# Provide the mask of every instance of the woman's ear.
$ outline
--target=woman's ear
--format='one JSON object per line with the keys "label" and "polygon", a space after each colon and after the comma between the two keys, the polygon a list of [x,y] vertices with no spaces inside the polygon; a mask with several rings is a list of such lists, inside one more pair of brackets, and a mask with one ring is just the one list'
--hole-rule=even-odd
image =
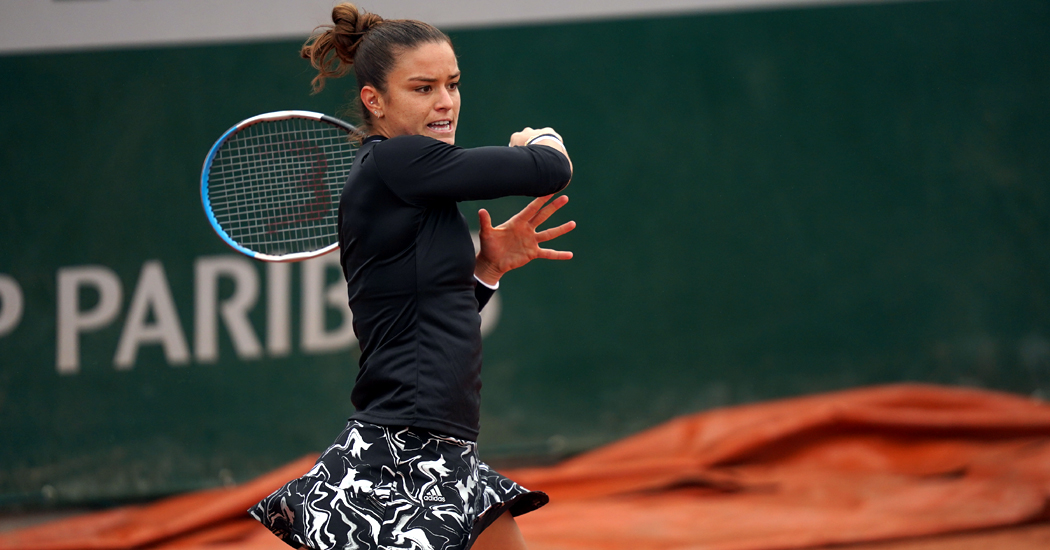
{"label": "woman's ear", "polygon": [[373,86],[367,85],[361,88],[360,99],[367,110],[377,117],[381,117],[383,107],[381,98],[376,89]]}

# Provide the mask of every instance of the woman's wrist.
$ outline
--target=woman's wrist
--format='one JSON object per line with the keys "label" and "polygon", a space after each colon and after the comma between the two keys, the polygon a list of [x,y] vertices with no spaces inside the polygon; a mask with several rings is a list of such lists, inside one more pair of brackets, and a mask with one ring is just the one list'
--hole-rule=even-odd
{"label": "woman's wrist", "polygon": [[500,278],[505,273],[497,269],[496,266],[479,255],[476,261],[474,274],[476,279],[491,288],[498,288]]}
{"label": "woman's wrist", "polygon": [[493,284],[488,283],[476,274],[475,273],[475,278],[478,283],[492,290],[498,290],[499,286],[499,282],[497,281]]}

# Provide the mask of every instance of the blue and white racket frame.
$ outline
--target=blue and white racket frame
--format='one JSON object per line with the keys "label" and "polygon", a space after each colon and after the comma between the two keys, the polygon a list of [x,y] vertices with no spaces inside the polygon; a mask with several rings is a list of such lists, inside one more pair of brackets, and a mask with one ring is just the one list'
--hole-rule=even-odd
{"label": "blue and white racket frame", "polygon": [[[257,260],[269,262],[294,262],[321,256],[338,248],[338,228],[335,223],[338,206],[339,195],[357,150],[354,140],[359,138],[357,129],[347,122],[317,112],[298,110],[287,110],[266,113],[251,117],[238,123],[225,132],[210,149],[203,163],[201,181],[201,199],[207,218],[213,229],[225,243],[236,251]],[[322,173],[325,189],[334,205],[327,205],[323,223],[310,228],[320,237],[311,237],[311,245],[302,250],[276,251],[257,250],[263,247],[244,242],[224,226],[209,194],[215,184],[213,174],[217,161],[222,162],[224,151],[232,150],[235,140],[241,139],[249,129],[280,122],[286,127],[295,124],[306,124],[316,128],[325,135],[324,143],[315,145],[314,129],[305,131],[285,129],[253,139],[252,145],[255,149],[264,148],[271,162],[264,163],[257,160],[240,163],[236,158],[234,168],[250,172],[250,178],[239,177],[238,180],[272,178],[269,174],[278,174],[289,171],[292,161],[286,161],[282,158],[275,160],[274,148],[288,150],[292,142],[299,152],[306,146],[327,165],[327,156],[333,156],[339,167],[334,175]],[[314,184],[317,176],[314,172],[309,176]],[[302,172],[302,161],[294,166]],[[250,201],[241,201],[250,208]],[[296,137],[289,142],[287,135]],[[283,188],[295,187],[284,183]]]}

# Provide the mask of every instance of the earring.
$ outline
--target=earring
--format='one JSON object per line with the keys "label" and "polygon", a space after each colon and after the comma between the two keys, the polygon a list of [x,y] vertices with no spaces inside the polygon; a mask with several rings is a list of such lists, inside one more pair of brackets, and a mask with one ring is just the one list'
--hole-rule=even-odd
{"label": "earring", "polygon": [[380,116],[380,115],[379,111],[374,111],[374,113],[376,116]]}

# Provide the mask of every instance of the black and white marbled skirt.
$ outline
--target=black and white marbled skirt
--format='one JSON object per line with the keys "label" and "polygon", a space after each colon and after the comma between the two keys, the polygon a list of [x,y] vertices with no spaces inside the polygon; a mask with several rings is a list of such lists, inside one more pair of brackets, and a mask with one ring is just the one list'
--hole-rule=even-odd
{"label": "black and white marbled skirt", "polygon": [[491,469],[479,460],[475,443],[414,428],[393,428],[351,420],[335,442],[321,456],[312,470],[302,477],[291,481],[248,511],[254,517],[293,548],[365,550],[391,549],[422,550],[467,550],[483,529],[506,510],[516,516],[536,509],[549,502],[545,493],[529,491]]}

